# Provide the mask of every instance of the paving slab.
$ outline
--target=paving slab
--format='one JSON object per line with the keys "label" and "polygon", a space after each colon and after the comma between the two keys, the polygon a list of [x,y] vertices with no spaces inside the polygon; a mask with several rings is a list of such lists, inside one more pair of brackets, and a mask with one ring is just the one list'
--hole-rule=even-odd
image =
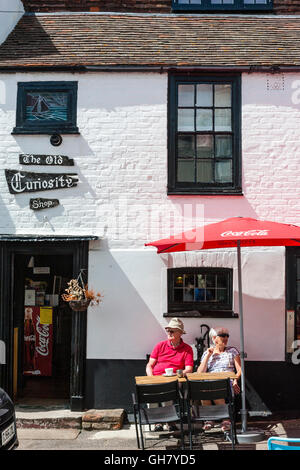
{"label": "paving slab", "polygon": [[64,440],[64,439],[68,440],[77,438],[81,430],[71,429],[40,429],[22,428],[17,430],[18,438],[20,440]]}

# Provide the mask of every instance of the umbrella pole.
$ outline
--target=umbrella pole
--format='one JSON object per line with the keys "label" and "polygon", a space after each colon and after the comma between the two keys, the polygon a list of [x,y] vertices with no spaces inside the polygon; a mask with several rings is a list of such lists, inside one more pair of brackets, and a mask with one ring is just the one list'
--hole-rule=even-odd
{"label": "umbrella pole", "polygon": [[245,380],[245,365],[244,336],[243,315],[242,282],[241,255],[241,244],[239,239],[237,243],[238,278],[239,300],[240,328],[240,337],[241,349],[240,353],[242,374],[241,375],[241,385],[242,407],[240,411],[241,415],[241,430],[236,433],[238,444],[248,443],[252,443],[259,442],[265,439],[265,433],[262,431],[254,429],[247,429],[247,414],[246,403]]}
{"label": "umbrella pole", "polygon": [[244,357],[245,359],[244,342],[244,336],[243,315],[242,282],[241,255],[241,250],[240,239],[237,242],[237,250],[238,272],[238,279],[239,301],[240,327],[240,343],[241,349],[240,353],[242,374],[241,375],[241,387],[242,407],[240,411],[241,412],[242,432],[247,432],[247,411],[246,407],[245,384],[245,364]]}

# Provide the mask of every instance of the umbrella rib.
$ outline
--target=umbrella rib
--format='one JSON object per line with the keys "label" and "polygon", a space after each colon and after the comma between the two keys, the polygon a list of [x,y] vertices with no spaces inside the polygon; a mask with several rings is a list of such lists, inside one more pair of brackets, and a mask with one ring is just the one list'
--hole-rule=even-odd
{"label": "umbrella rib", "polygon": [[168,246],[167,248],[160,250],[159,249],[159,253],[163,253],[165,251],[175,247],[179,245],[180,245],[180,243],[176,243],[176,244]]}

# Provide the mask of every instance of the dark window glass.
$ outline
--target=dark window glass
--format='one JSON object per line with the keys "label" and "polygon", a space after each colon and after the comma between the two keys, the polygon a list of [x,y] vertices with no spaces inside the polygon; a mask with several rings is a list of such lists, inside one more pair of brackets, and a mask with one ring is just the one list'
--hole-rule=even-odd
{"label": "dark window glass", "polygon": [[227,10],[238,10],[242,11],[253,10],[271,10],[273,7],[273,0],[172,0],[172,6],[173,10]]}
{"label": "dark window glass", "polygon": [[184,193],[241,192],[240,157],[240,100],[239,77],[205,77],[191,76],[187,77],[175,75],[170,77],[169,88],[170,98],[169,103],[169,182],[168,189],[170,193]]}
{"label": "dark window glass", "polygon": [[211,313],[226,312],[232,313],[232,270],[225,268],[177,268],[168,270],[168,297],[169,301],[168,308],[169,313],[192,310],[207,315]]}

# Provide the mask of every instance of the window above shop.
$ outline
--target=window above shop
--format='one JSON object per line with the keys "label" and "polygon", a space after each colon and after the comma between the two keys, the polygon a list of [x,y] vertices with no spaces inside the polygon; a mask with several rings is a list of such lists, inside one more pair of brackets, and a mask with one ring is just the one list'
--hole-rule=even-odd
{"label": "window above shop", "polygon": [[273,0],[172,0],[172,9],[175,11],[189,11],[197,11],[197,10],[213,12],[214,11],[237,11],[241,12],[266,10],[269,11],[273,9]]}
{"label": "window above shop", "polygon": [[168,270],[168,314],[165,315],[192,317],[231,317],[235,316],[232,309],[232,269],[228,268],[175,268]]}
{"label": "window above shop", "polygon": [[168,194],[241,194],[241,172],[240,125],[241,118],[240,79],[239,75],[190,75],[171,75],[169,81],[169,120],[168,163]]}
{"label": "window above shop", "polygon": [[16,126],[13,131],[13,134],[44,134],[55,133],[64,134],[79,133],[77,125],[77,82],[69,81],[71,82],[50,81],[52,82],[18,82],[18,88],[17,99]]}

